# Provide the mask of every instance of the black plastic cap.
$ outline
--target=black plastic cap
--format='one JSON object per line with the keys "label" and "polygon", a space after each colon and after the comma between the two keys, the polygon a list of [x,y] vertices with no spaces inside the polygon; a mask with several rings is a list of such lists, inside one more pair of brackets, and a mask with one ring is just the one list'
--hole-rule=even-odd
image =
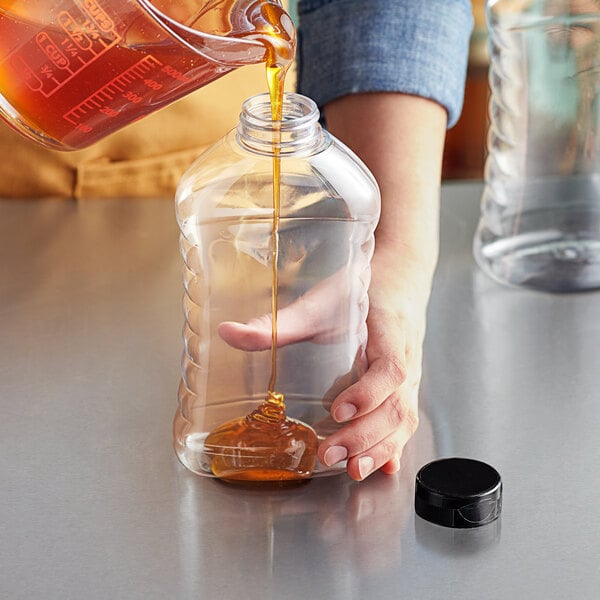
{"label": "black plastic cap", "polygon": [[415,497],[415,511],[421,517],[433,523],[448,527],[459,528],[469,528],[482,526],[497,519],[501,512],[502,500],[502,483],[500,475],[494,468],[484,462],[465,458],[446,458],[431,462],[420,469],[416,476]]}

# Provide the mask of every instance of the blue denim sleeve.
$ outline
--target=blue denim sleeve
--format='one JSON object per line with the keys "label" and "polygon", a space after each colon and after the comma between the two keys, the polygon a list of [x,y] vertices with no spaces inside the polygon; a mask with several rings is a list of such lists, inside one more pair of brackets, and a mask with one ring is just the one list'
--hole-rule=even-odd
{"label": "blue denim sleeve", "polygon": [[469,43],[473,22],[470,0],[298,0],[299,27],[298,32],[298,91],[312,98],[321,106],[338,97],[356,92],[401,92],[431,99],[447,108],[449,128],[458,120],[462,109]]}

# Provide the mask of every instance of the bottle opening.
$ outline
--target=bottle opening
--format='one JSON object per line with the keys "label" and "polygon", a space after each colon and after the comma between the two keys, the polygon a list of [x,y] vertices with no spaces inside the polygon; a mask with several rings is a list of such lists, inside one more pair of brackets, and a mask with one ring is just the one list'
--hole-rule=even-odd
{"label": "bottle opening", "polygon": [[237,130],[237,138],[239,143],[250,151],[271,156],[277,148],[280,155],[301,153],[305,155],[322,149],[326,142],[325,135],[319,123],[320,113],[314,101],[297,93],[287,93],[283,96],[282,121],[273,121],[271,117],[271,106],[269,94],[265,93],[250,98],[244,102]]}

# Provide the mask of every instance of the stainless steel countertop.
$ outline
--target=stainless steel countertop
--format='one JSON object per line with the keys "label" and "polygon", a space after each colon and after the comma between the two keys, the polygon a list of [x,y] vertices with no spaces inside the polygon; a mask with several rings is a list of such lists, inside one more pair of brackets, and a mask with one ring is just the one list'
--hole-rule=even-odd
{"label": "stainless steel countertop", "polygon": [[[444,186],[441,259],[432,296],[424,365],[421,426],[405,453],[401,472],[395,476],[375,475],[358,484],[343,475],[316,480],[296,489],[263,491],[237,489],[187,472],[177,461],[170,445],[181,349],[180,266],[173,209],[170,201],[0,202],[0,597],[12,600],[122,599],[283,600],[329,599],[594,599],[600,588],[600,294],[551,295],[502,287],[479,272],[471,256],[471,241],[478,214],[479,184],[451,184]],[[504,478],[504,512],[497,522],[475,530],[450,530],[421,521],[413,512],[413,480],[418,467],[438,456],[467,456],[490,462]]]}

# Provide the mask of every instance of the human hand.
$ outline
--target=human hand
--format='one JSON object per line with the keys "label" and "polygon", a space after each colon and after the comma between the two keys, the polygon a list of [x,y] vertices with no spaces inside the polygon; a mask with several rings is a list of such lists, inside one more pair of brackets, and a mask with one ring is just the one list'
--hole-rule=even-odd
{"label": "human hand", "polygon": [[366,349],[367,369],[357,382],[341,392],[332,403],[331,414],[334,420],[346,425],[321,442],[318,458],[328,466],[347,457],[347,471],[354,480],[362,480],[377,469],[389,474],[399,471],[403,447],[416,431],[418,424],[418,393],[421,376],[422,347],[425,328],[425,312],[428,296],[428,287],[417,284],[418,277],[411,275],[407,269],[404,279],[399,269],[397,256],[380,251],[375,254],[372,263],[372,279],[369,291],[369,311],[367,319],[368,340]]}
{"label": "human hand", "polygon": [[352,94],[340,97],[324,106],[328,129],[357,153],[375,176],[381,191],[381,215],[375,235],[376,239],[369,293],[370,306],[367,323],[369,336],[367,349],[368,369],[358,382],[341,393],[334,401],[331,411],[335,419],[348,416],[353,409],[343,409],[344,404],[357,408],[344,427],[323,441],[319,449],[319,457],[328,465],[336,453],[348,452],[348,473],[356,480],[379,468],[388,474],[397,470],[404,445],[416,429],[418,422],[417,406],[426,310],[438,253],[439,195],[443,149],[448,115],[442,106],[428,99],[407,94],[370,92]]}
{"label": "human hand", "polygon": [[[366,348],[367,369],[358,380],[333,398],[330,409],[333,420],[345,425],[322,441],[318,452],[319,458],[327,467],[347,459],[347,471],[354,480],[361,480],[379,468],[386,473],[395,473],[399,468],[403,447],[416,430],[418,422],[418,391],[421,373],[421,348],[423,339],[427,293],[421,298],[411,290],[417,289],[407,278],[399,290],[398,278],[390,276],[398,266],[398,257],[380,252],[372,261],[372,282],[369,292],[370,302],[367,320],[368,340]],[[317,343],[333,343],[341,337],[359,333],[335,330],[330,324],[338,321],[330,315],[353,292],[341,283],[349,279],[340,272],[323,281],[295,302],[278,312],[278,347],[307,340]],[[265,350],[271,347],[271,315],[264,315],[245,323],[223,322],[219,327],[219,334],[231,346],[247,351]]]}

